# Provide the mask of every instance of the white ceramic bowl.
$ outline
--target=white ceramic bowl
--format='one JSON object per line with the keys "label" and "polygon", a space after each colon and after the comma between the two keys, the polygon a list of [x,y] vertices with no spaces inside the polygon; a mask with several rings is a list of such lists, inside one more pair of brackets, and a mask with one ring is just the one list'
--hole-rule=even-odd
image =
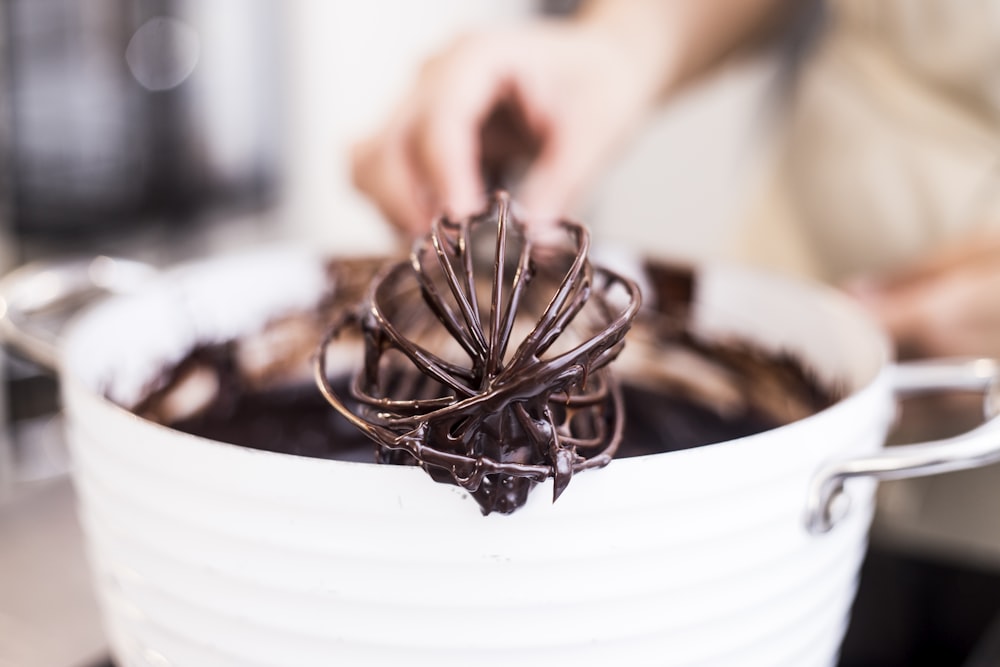
{"label": "white ceramic bowl", "polygon": [[[90,310],[67,331],[58,355],[76,482],[94,575],[116,660],[123,667],[326,667],[330,665],[434,665],[442,667],[537,665],[833,666],[849,614],[873,508],[872,467],[884,477],[973,465],[995,459],[1000,444],[995,421],[958,439],[881,452],[899,388],[918,389],[953,383],[983,388],[996,369],[987,362],[904,368],[891,364],[887,339],[853,304],[830,290],[727,266],[700,267],[694,322],[699,332],[734,336],[797,355],[827,380],[848,387],[848,397],[814,416],[758,435],[683,451],[614,461],[608,468],[579,474],[555,505],[543,485],[516,514],[482,516],[476,503],[457,487],[435,483],[417,468],[318,460],[243,448],[179,433],[137,417],[105,397],[126,397],[200,339],[231,336],[287,308],[309,307],[322,281],[321,260],[303,254],[271,253],[180,268],[133,296],[113,298]],[[16,328],[30,280],[48,270],[36,268],[4,281],[8,332]]]}

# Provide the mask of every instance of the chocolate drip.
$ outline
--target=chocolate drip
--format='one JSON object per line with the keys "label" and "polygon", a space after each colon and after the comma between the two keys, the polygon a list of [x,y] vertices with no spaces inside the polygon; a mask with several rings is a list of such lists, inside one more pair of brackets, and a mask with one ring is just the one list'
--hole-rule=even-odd
{"label": "chocolate drip", "polygon": [[[547,478],[554,478],[554,499],[564,491],[575,472],[608,464],[622,439],[623,419],[622,393],[606,367],[621,351],[624,337],[640,306],[639,290],[633,282],[588,262],[589,234],[583,226],[563,221],[568,243],[561,247],[537,247],[525,236],[523,226],[512,217],[508,195],[499,193],[488,213],[458,223],[440,218],[429,235],[415,245],[409,261],[392,265],[374,283],[361,315],[334,327],[323,343],[315,369],[317,382],[328,402],[378,445],[378,460],[387,463],[420,465],[436,480],[459,484],[475,497],[485,512],[512,512],[524,503],[530,488]],[[365,338],[365,363],[351,385],[351,396],[360,407],[353,413],[331,387],[325,366],[325,349],[342,328],[356,324]],[[477,253],[492,235],[492,260],[478,261]],[[486,266],[486,280],[477,274]]]}

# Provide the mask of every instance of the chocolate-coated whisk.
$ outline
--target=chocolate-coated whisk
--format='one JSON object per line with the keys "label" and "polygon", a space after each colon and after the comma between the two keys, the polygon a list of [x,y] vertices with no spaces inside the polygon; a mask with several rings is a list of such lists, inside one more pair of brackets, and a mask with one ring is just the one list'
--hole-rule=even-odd
{"label": "chocolate-coated whisk", "polygon": [[[511,512],[522,504],[533,484],[554,477],[554,497],[559,497],[576,471],[607,465],[619,444],[624,426],[620,392],[606,365],[618,354],[640,301],[638,287],[626,278],[588,263],[589,235],[583,226],[563,221],[570,248],[537,247],[525,236],[523,226],[512,217],[508,195],[498,193],[488,213],[457,223],[443,218],[435,222],[429,235],[415,245],[409,261],[392,265],[374,283],[362,313],[355,319],[365,337],[365,363],[350,387],[357,411],[352,411],[329,386],[324,352],[341,327],[332,329],[317,356],[316,378],[322,392],[335,408],[377,443],[380,462],[420,465],[437,480],[454,482],[471,492],[486,512]],[[492,263],[476,254],[493,236]]]}

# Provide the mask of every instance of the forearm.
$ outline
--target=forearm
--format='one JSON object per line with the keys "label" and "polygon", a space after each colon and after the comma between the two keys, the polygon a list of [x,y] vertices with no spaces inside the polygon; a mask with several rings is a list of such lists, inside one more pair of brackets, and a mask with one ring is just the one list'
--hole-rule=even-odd
{"label": "forearm", "polygon": [[580,10],[577,20],[581,26],[607,32],[616,40],[648,78],[647,84],[652,99],[663,99],[689,81],[698,78],[732,53],[748,45],[777,21],[789,0],[588,0]]}

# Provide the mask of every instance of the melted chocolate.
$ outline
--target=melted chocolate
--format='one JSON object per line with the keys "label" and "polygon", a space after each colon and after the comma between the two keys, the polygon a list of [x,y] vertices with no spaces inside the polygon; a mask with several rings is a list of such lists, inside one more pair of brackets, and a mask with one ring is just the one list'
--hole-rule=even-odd
{"label": "melted chocolate", "polygon": [[[251,448],[316,458],[375,463],[376,449],[371,440],[339,414],[331,410],[326,402],[310,384],[258,392],[240,390],[232,391],[195,416],[167,423],[172,428],[198,436]],[[683,396],[669,395],[627,384],[622,387],[626,409],[624,436],[614,458],[624,458],[675,451],[754,434],[781,425],[773,417],[755,409],[736,415],[720,415],[708,407]],[[336,390],[346,394],[351,379],[342,375],[331,382]],[[203,359],[208,356],[226,357],[224,350],[208,353],[203,350],[194,355]]]}
{"label": "melted chocolate", "polygon": [[[257,393],[241,394],[194,416],[169,424],[172,428],[211,439],[256,449],[316,458],[363,462],[375,462],[375,450],[371,441],[339,414],[332,410],[311,384]],[[347,377],[337,383],[340,388],[346,389]]]}
{"label": "melted chocolate", "polygon": [[[458,223],[436,220],[430,234],[416,245],[409,261],[393,265],[375,282],[358,323],[365,340],[365,361],[349,389],[361,409],[351,410],[329,384],[322,352],[318,358],[316,380],[329,402],[378,445],[379,462],[422,466],[436,481],[455,483],[467,489],[486,512],[512,512],[524,503],[530,489],[538,482],[552,476],[555,499],[565,490],[575,472],[608,464],[620,443],[624,426],[621,393],[606,367],[618,355],[640,302],[638,287],[626,278],[588,263],[589,235],[582,225],[563,222],[569,245],[535,248],[511,214],[508,196],[498,193],[490,212]],[[492,267],[481,278],[489,259],[476,260],[481,247],[492,257]]]}
{"label": "melted chocolate", "polygon": [[[696,338],[685,331],[674,331],[666,336],[656,333],[648,340],[650,331],[663,329],[661,318],[654,309],[652,318],[648,312],[637,323],[636,349],[651,344],[659,354],[667,350],[699,360],[705,370],[724,378],[726,393],[738,397],[738,401],[725,400],[702,389],[693,374],[657,375],[650,363],[640,358],[639,373],[627,374],[622,389],[625,410],[623,438],[614,458],[664,453],[756,434],[811,414],[832,404],[838,396],[827,390],[791,356],[764,353],[748,344],[714,343]],[[361,431],[333,409],[308,380],[307,362],[301,353],[291,348],[272,364],[283,372],[262,377],[256,367],[248,367],[242,346],[253,338],[198,348],[172,369],[165,371],[159,388],[133,409],[137,414],[184,432],[251,448],[318,458],[368,462],[377,461],[378,447]],[[210,376],[214,392],[193,410],[180,412],[169,406],[191,402],[176,398],[190,390],[185,379],[200,374]],[[351,378],[343,374],[330,381],[338,395],[348,396]],[[315,320],[313,313],[304,313],[293,319],[309,324]],[[288,328],[284,320],[270,324],[268,331]],[[315,348],[315,340],[300,343],[307,351]],[[360,409],[352,401],[350,409]]]}
{"label": "melted chocolate", "polygon": [[[136,413],[181,431],[242,446],[309,457],[374,463],[381,457],[376,444],[329,405],[307,378],[292,384],[283,381],[288,372],[264,382],[242,365],[238,342],[201,347],[164,375],[163,386],[135,408]],[[682,333],[658,342],[659,347],[674,349],[697,358],[726,378],[728,390],[742,399],[735,405],[708,395],[692,384],[691,376],[650,378],[647,372],[621,386],[625,408],[623,437],[614,458],[658,454],[724,441],[765,431],[828,406],[836,399],[791,357],[764,354],[749,345],[713,344]],[[178,414],[167,407],[186,391],[184,379],[200,373],[212,377],[215,393],[190,414]],[[351,378],[342,374],[330,382],[340,396],[348,396]],[[290,358],[301,364],[301,356],[293,353]],[[303,377],[304,369],[289,374]],[[312,314],[303,314],[302,319],[310,321]]]}

